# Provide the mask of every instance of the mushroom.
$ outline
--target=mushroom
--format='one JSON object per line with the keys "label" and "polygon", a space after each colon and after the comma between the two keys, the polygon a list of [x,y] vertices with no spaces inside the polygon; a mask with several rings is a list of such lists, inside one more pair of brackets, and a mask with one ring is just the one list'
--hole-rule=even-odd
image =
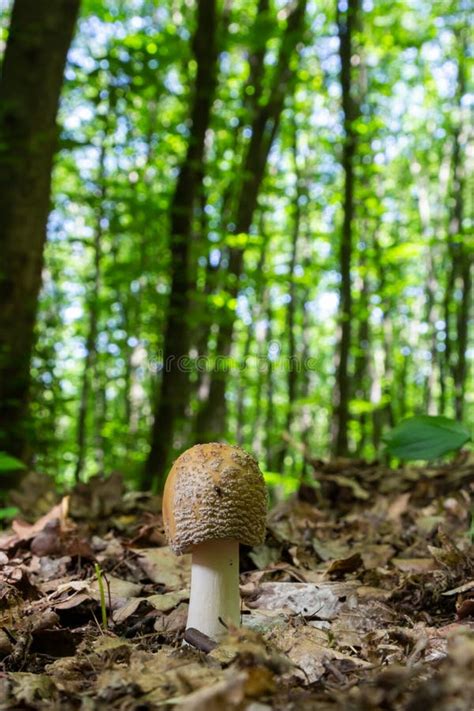
{"label": "mushroom", "polygon": [[166,480],[163,498],[163,517],[166,535],[170,546],[176,554],[192,553],[191,586],[187,627],[195,629],[216,641],[223,637],[229,624],[240,626],[239,569],[239,542],[251,546],[262,543],[264,538],[267,502],[265,482],[255,459],[239,447],[218,443],[196,445],[184,452],[175,462]]}

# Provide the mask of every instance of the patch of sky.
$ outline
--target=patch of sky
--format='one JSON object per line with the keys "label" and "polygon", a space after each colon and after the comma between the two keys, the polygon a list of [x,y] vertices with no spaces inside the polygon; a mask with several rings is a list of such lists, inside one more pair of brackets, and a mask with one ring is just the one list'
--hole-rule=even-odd
{"label": "patch of sky", "polygon": [[308,311],[314,315],[317,320],[323,321],[336,315],[339,302],[339,297],[337,293],[329,291],[324,291],[317,295],[314,299],[307,302],[306,307]]}
{"label": "patch of sky", "polygon": [[209,261],[212,267],[217,267],[220,261],[221,257],[221,250],[215,248],[210,250]]}
{"label": "patch of sky", "polygon": [[245,294],[240,294],[237,298],[236,312],[238,316],[246,325],[250,324],[252,320],[251,316],[251,312],[248,299]]}
{"label": "patch of sky", "polygon": [[67,325],[80,320],[84,314],[84,310],[82,304],[78,303],[74,303],[69,305],[64,308],[62,314],[63,322]]}

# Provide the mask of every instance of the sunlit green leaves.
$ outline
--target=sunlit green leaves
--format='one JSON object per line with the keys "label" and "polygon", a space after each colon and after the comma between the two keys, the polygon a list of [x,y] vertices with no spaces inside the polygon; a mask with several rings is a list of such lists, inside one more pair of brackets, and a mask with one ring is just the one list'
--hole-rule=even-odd
{"label": "sunlit green leaves", "polygon": [[423,245],[419,242],[406,242],[401,244],[397,244],[391,247],[387,251],[387,257],[395,261],[402,260],[410,260],[419,256],[423,250]]}
{"label": "sunlit green leaves", "polygon": [[[157,380],[156,355],[161,346],[170,286],[168,241],[169,207],[178,167],[187,147],[190,91],[195,67],[190,39],[195,27],[195,3],[85,0],[65,84],[60,122],[64,127],[54,177],[54,202],[39,319],[39,340],[33,368],[33,404],[39,440],[37,465],[62,477],[75,462],[77,417],[87,321],[83,316],[91,300],[92,244],[98,210],[103,203],[103,249],[98,300],[100,340],[88,408],[88,474],[97,470],[101,447],[105,470],[121,465],[134,476],[149,447],[150,414]],[[343,189],[340,155],[343,136],[334,8],[310,5],[307,18],[308,40],[301,43],[295,83],[288,95],[266,171],[254,223],[248,233],[236,235],[233,217],[242,181],[242,158],[249,143],[253,101],[260,89],[251,82],[251,53],[268,50],[259,105],[267,99],[285,19],[284,3],[269,3],[269,11],[256,18],[257,2],[235,0],[221,26],[218,88],[206,141],[203,193],[195,207],[191,275],[196,274],[197,293],[191,294],[193,311],[189,322],[195,349],[214,358],[219,324],[229,309],[238,316],[233,352],[238,363],[249,354],[266,367],[251,366],[226,381],[229,418],[228,438],[232,441],[240,427],[243,444],[267,462],[281,446],[287,409],[286,375],[279,362],[289,350],[288,306],[293,298],[296,308],[293,329],[298,356],[314,358],[318,366],[299,371],[289,454],[283,469],[296,481],[306,465],[301,440],[312,456],[327,456],[330,442],[339,280],[337,260],[342,213]],[[354,72],[362,102],[354,127],[357,134],[353,265],[353,337],[351,347],[351,449],[368,458],[380,453],[380,432],[409,412],[434,411],[454,412],[455,318],[458,291],[451,304],[444,304],[450,259],[446,236],[452,213],[452,136],[464,114],[456,109],[453,90],[459,51],[458,2],[414,3],[382,1],[364,4]],[[227,270],[230,250],[245,251],[244,273],[237,282]],[[291,243],[298,206],[301,220],[294,274],[290,280]],[[107,158],[103,176],[98,175],[98,155],[105,134]],[[183,439],[200,402],[193,392]],[[269,368],[270,344],[277,355]],[[449,328],[451,353],[445,357]],[[461,130],[463,154],[467,131]],[[453,316],[447,329],[446,314]]]}
{"label": "sunlit green leaves", "polygon": [[8,506],[10,507],[6,507],[0,508],[0,521],[7,521],[14,518],[19,512],[20,511],[17,507],[13,506]]}
{"label": "sunlit green leaves", "polygon": [[8,472],[21,470],[26,468],[25,464],[16,458],[4,452],[0,452],[0,475],[4,472]]}

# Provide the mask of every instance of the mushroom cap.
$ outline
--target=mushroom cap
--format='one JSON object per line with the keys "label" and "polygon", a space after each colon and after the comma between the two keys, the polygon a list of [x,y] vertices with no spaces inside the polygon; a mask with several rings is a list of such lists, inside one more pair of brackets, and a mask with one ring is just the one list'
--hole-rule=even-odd
{"label": "mushroom cap", "polygon": [[197,444],[184,452],[175,462],[166,480],[163,498],[163,517],[166,535],[170,546],[176,554],[189,551],[192,546],[212,540],[233,539],[248,545],[262,544],[265,533],[267,494],[263,476],[255,459],[239,447],[220,443]]}

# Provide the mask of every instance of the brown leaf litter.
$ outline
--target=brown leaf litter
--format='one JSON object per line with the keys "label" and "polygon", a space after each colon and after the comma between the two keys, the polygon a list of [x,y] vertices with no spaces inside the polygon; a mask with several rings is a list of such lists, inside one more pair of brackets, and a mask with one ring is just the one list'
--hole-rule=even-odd
{"label": "brown leaf litter", "polygon": [[[474,706],[474,555],[469,533],[474,470],[473,458],[465,455],[449,466],[390,470],[384,465],[353,460],[312,461],[318,488],[302,486],[298,495],[276,506],[269,515],[266,543],[254,550],[242,550],[241,573],[242,628],[232,629],[219,645],[183,646],[189,590],[190,556],[176,557],[165,545],[158,497],[126,490],[117,472],[107,479],[96,477],[59,500],[39,475],[29,474],[39,485],[38,509],[25,483],[12,497],[25,515],[0,535],[0,709],[152,709],[265,711],[269,709],[357,711],[385,710],[470,711]],[[100,566],[105,590],[102,595],[94,565]],[[101,606],[105,604],[108,623],[104,629]]]}

